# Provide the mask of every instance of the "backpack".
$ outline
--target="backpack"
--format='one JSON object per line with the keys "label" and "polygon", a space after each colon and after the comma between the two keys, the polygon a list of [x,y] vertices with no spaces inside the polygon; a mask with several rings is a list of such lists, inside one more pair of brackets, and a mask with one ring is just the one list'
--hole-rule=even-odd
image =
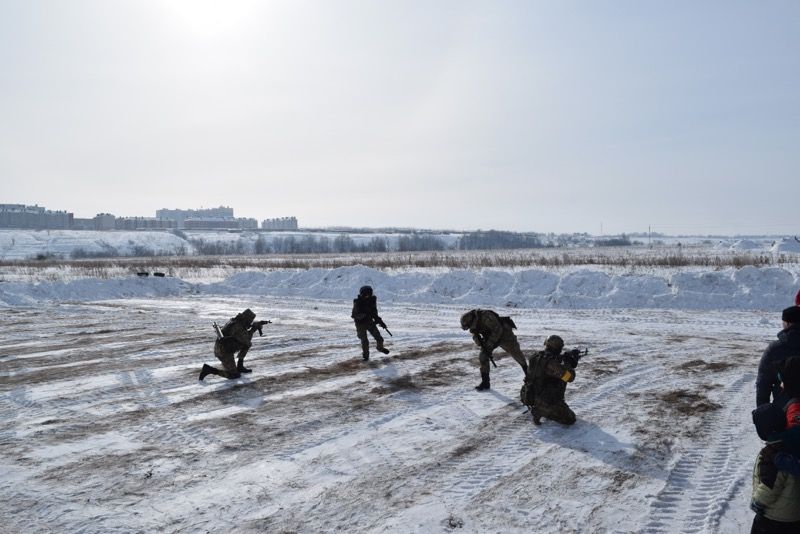
{"label": "backpack", "polygon": [[766,403],[759,406],[752,411],[752,418],[759,438],[768,442],[780,439],[778,434],[784,430],[786,426],[786,417],[784,408],[774,403]]}
{"label": "backpack", "polygon": [[501,317],[500,318],[501,322],[507,325],[512,329],[516,329],[517,327],[512,318],[508,316],[503,316]]}
{"label": "backpack", "polygon": [[516,329],[517,327],[512,318],[508,316],[501,316],[493,310],[477,310],[480,312],[493,314],[498,320],[500,324],[509,326],[512,329]]}
{"label": "backpack", "polygon": [[236,317],[229,319],[221,329],[221,334],[222,332],[223,337],[228,337],[233,335],[233,330],[236,323]]}

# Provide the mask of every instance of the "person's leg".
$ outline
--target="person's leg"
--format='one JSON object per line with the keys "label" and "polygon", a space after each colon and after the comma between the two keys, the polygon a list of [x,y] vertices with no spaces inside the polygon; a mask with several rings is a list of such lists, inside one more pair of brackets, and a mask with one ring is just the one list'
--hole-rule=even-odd
{"label": "person's leg", "polygon": [[243,362],[245,357],[248,352],[249,348],[243,348],[238,354],[238,359],[236,369],[239,373],[251,373],[252,371],[251,369],[244,367]]}
{"label": "person's leg", "polygon": [[503,350],[512,356],[516,362],[520,365],[524,372],[527,370],[527,362],[516,337],[512,334],[502,340],[500,346]]}
{"label": "person's leg", "polygon": [[552,420],[565,425],[571,425],[575,423],[576,417],[573,411],[564,403],[560,403],[556,405],[542,404],[536,403],[536,415]]}
{"label": "person's leg", "polygon": [[479,355],[481,382],[475,388],[476,390],[481,391],[490,389],[490,358],[489,360],[490,353],[482,349]]}
{"label": "person's leg", "polygon": [[364,360],[369,360],[369,342],[367,336],[367,330],[366,326],[356,323],[357,336],[361,342],[362,352],[362,356]]}
{"label": "person's leg", "polygon": [[239,378],[241,376],[234,360],[234,353],[225,351],[220,347],[218,350],[218,345],[215,345],[215,356],[219,359],[223,366],[223,370],[218,373],[221,376],[231,379]]}
{"label": "person's leg", "polygon": [[373,324],[369,326],[368,330],[376,342],[376,349],[380,352],[388,355],[390,351],[384,347],[384,339],[379,331],[377,326]]}

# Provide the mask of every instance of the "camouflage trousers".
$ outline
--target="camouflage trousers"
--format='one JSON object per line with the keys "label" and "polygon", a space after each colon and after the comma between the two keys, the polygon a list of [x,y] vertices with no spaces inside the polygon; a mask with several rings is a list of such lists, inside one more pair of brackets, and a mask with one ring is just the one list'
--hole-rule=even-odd
{"label": "camouflage trousers", "polygon": [[[237,378],[241,376],[237,369],[237,365],[234,356],[234,352],[225,350],[220,343],[215,342],[214,347],[214,354],[218,360],[222,363],[223,367],[222,375],[228,378]],[[241,362],[246,354],[248,349],[244,349],[239,352],[239,359]]]}
{"label": "camouflage trousers", "polygon": [[378,350],[382,349],[384,344],[384,340],[377,327],[375,324],[363,324],[355,323],[358,337],[361,343],[362,351],[363,355],[369,355],[369,341],[366,333],[369,332],[375,340]]}
{"label": "camouflage trousers", "polygon": [[[508,337],[504,337],[501,341],[499,347],[503,349],[506,353],[510,354],[519,365],[523,367],[527,366],[526,359],[522,352],[515,335]],[[479,357],[481,375],[490,373],[490,359],[491,351],[481,350]]]}
{"label": "camouflage trousers", "polygon": [[537,401],[531,409],[534,418],[542,417],[567,425],[573,425],[576,421],[576,416],[566,403],[562,402],[558,404],[547,404]]}

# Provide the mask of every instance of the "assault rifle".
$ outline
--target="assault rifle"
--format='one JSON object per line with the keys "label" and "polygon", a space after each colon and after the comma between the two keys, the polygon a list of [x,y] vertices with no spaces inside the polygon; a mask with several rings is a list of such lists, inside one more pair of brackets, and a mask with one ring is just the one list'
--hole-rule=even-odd
{"label": "assault rifle", "polygon": [[263,336],[263,334],[262,329],[264,325],[273,323],[269,320],[265,320],[267,321],[255,321],[251,324],[250,328],[250,332],[254,332],[258,330],[259,336]]}
{"label": "assault rifle", "polygon": [[573,367],[577,366],[578,363],[582,357],[588,354],[588,348],[582,351],[579,349],[574,349],[567,351],[562,354],[563,357],[570,358],[574,362],[572,366]]}
{"label": "assault rifle", "polygon": [[390,337],[394,337],[390,331],[383,320],[379,318],[375,321],[375,325],[376,324],[385,330],[390,336]]}

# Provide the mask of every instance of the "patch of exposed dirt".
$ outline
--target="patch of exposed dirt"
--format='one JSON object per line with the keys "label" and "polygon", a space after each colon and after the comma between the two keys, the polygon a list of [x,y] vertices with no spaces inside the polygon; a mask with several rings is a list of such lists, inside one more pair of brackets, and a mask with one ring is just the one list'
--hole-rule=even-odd
{"label": "patch of exposed dirt", "polygon": [[694,372],[713,371],[723,371],[736,366],[736,364],[728,362],[707,362],[701,359],[695,359],[676,366],[675,368],[679,370]]}
{"label": "patch of exposed dirt", "polygon": [[581,372],[587,372],[592,376],[598,377],[611,374],[615,374],[619,371],[621,362],[620,360],[608,360],[600,358],[598,359],[593,359],[590,361],[586,360],[584,364],[581,367]]}
{"label": "patch of exposed dirt", "polygon": [[666,407],[685,415],[697,415],[715,411],[721,408],[721,405],[711,401],[705,396],[699,393],[683,390],[676,390],[671,392],[658,395],[658,397]]}
{"label": "patch of exposed dirt", "polygon": [[405,390],[416,390],[420,389],[409,374],[404,375],[383,380],[383,385],[376,387],[371,390],[371,393],[383,395]]}

